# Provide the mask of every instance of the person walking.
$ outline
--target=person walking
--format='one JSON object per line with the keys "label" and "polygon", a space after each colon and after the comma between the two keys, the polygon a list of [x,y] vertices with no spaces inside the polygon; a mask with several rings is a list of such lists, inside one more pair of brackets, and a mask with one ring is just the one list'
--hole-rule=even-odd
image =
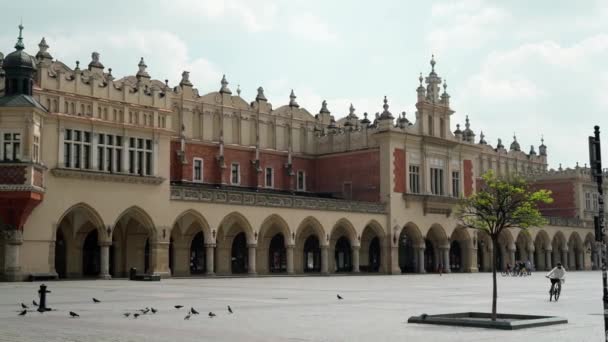
{"label": "person walking", "polygon": [[532,265],[530,260],[528,260],[530,259],[526,260],[526,266],[527,274],[530,275],[531,275],[532,269]]}
{"label": "person walking", "polygon": [[439,263],[438,266],[438,272],[441,277],[443,271],[443,267],[442,263]]}

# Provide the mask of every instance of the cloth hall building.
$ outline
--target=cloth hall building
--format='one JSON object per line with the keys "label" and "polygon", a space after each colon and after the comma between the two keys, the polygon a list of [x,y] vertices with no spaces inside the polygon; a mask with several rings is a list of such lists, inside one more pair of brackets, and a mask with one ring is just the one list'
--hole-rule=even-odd
{"label": "cloth hall building", "polygon": [[0,218],[3,229],[0,241],[0,279],[16,282],[38,274],[70,278],[93,277],[125,277],[132,266],[140,273],[156,274],[164,277],[245,274],[332,274],[338,272],[376,272],[390,274],[435,272],[441,267],[446,272],[474,272],[490,270],[491,243],[485,234],[459,226],[453,211],[460,198],[476,192],[481,174],[493,168],[499,175],[522,173],[536,186],[553,190],[555,203],[541,207],[550,224],[523,232],[515,228],[505,232],[499,243],[500,268],[517,260],[529,260],[540,270],[561,262],[569,269],[592,269],[597,263],[592,224],[597,207],[597,197],[587,168],[547,170],[547,147],[542,143],[525,153],[515,138],[507,150],[500,140],[495,147],[476,135],[468,118],[464,126],[454,125],[447,87],[437,73],[434,58],[428,76],[421,78],[412,99],[416,104],[415,117],[391,113],[387,97],[378,101],[379,112],[374,116],[357,113],[352,105],[334,118],[325,100],[317,114],[299,106],[293,90],[283,105],[273,106],[267,99],[261,86],[250,103],[232,91],[225,76],[215,92],[199,93],[184,70],[178,86],[152,79],[143,57],[134,68],[135,75],[115,78],[95,51],[88,65],[69,66],[53,58],[44,37],[33,55],[26,53],[21,28],[14,51],[0,57]]}

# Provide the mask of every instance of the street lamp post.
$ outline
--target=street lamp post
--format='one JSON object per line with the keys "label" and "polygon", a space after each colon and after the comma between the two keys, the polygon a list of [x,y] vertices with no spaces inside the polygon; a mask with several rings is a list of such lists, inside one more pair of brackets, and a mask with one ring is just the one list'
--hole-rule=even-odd
{"label": "street lamp post", "polygon": [[589,146],[590,162],[593,178],[594,176],[598,189],[598,202],[599,210],[598,215],[594,217],[595,235],[596,239],[601,245],[601,254],[603,290],[604,327],[604,337],[607,342],[608,340],[608,297],[607,262],[607,254],[605,238],[605,223],[604,210],[603,187],[603,176],[601,160],[600,135],[599,126],[594,126],[594,136],[589,136]]}

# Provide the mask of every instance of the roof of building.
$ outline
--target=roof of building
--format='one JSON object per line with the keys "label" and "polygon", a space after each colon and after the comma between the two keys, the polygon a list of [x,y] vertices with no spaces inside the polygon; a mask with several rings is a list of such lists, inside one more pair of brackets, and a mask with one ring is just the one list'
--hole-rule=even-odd
{"label": "roof of building", "polygon": [[31,96],[27,95],[20,94],[18,95],[14,95],[10,96],[0,97],[0,107],[34,107],[46,112],[47,110]]}

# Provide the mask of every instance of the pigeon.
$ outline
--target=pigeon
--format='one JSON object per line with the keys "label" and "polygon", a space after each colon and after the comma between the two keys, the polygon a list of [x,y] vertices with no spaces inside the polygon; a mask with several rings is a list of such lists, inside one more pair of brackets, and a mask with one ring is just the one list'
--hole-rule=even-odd
{"label": "pigeon", "polygon": [[144,309],[146,310],[141,310],[141,311],[143,314],[147,314],[150,310],[149,308]]}
{"label": "pigeon", "polygon": [[177,309],[180,309],[184,306],[182,305],[175,305],[174,307]]}
{"label": "pigeon", "polygon": [[70,311],[69,314],[72,318],[80,317],[78,314],[72,311]]}
{"label": "pigeon", "polygon": [[133,315],[134,319],[136,319],[141,315],[138,313],[134,313]]}
{"label": "pigeon", "polygon": [[19,316],[25,316],[27,312],[28,311],[24,309],[24,310],[19,313]]}
{"label": "pigeon", "polygon": [[195,315],[197,315],[200,313],[197,311],[193,308],[191,308],[190,312]]}
{"label": "pigeon", "polygon": [[217,315],[212,312],[209,312],[208,316],[211,318],[215,317]]}
{"label": "pigeon", "polygon": [[95,298],[92,298],[93,302],[96,303],[100,303],[101,301]]}
{"label": "pigeon", "polygon": [[156,314],[158,310],[154,308],[151,308],[151,312],[154,314]]}
{"label": "pigeon", "polygon": [[423,320],[427,320],[426,319],[428,316],[428,314],[424,313],[420,316]]}
{"label": "pigeon", "polygon": [[344,298],[342,297],[338,294],[337,293],[337,298],[338,300],[342,300]]}
{"label": "pigeon", "polygon": [[35,306],[39,306],[38,303],[34,300],[33,299],[32,304]]}
{"label": "pigeon", "polygon": [[27,309],[29,307],[23,303],[21,303],[21,307],[24,309]]}
{"label": "pigeon", "polygon": [[184,320],[189,320],[191,316],[191,314],[189,313],[185,316]]}
{"label": "pigeon", "polygon": [[128,317],[132,314],[130,312],[127,312],[123,313],[124,316],[128,318],[130,318]]}
{"label": "pigeon", "polygon": [[229,304],[227,307],[228,312],[231,314],[234,312],[232,310]]}

